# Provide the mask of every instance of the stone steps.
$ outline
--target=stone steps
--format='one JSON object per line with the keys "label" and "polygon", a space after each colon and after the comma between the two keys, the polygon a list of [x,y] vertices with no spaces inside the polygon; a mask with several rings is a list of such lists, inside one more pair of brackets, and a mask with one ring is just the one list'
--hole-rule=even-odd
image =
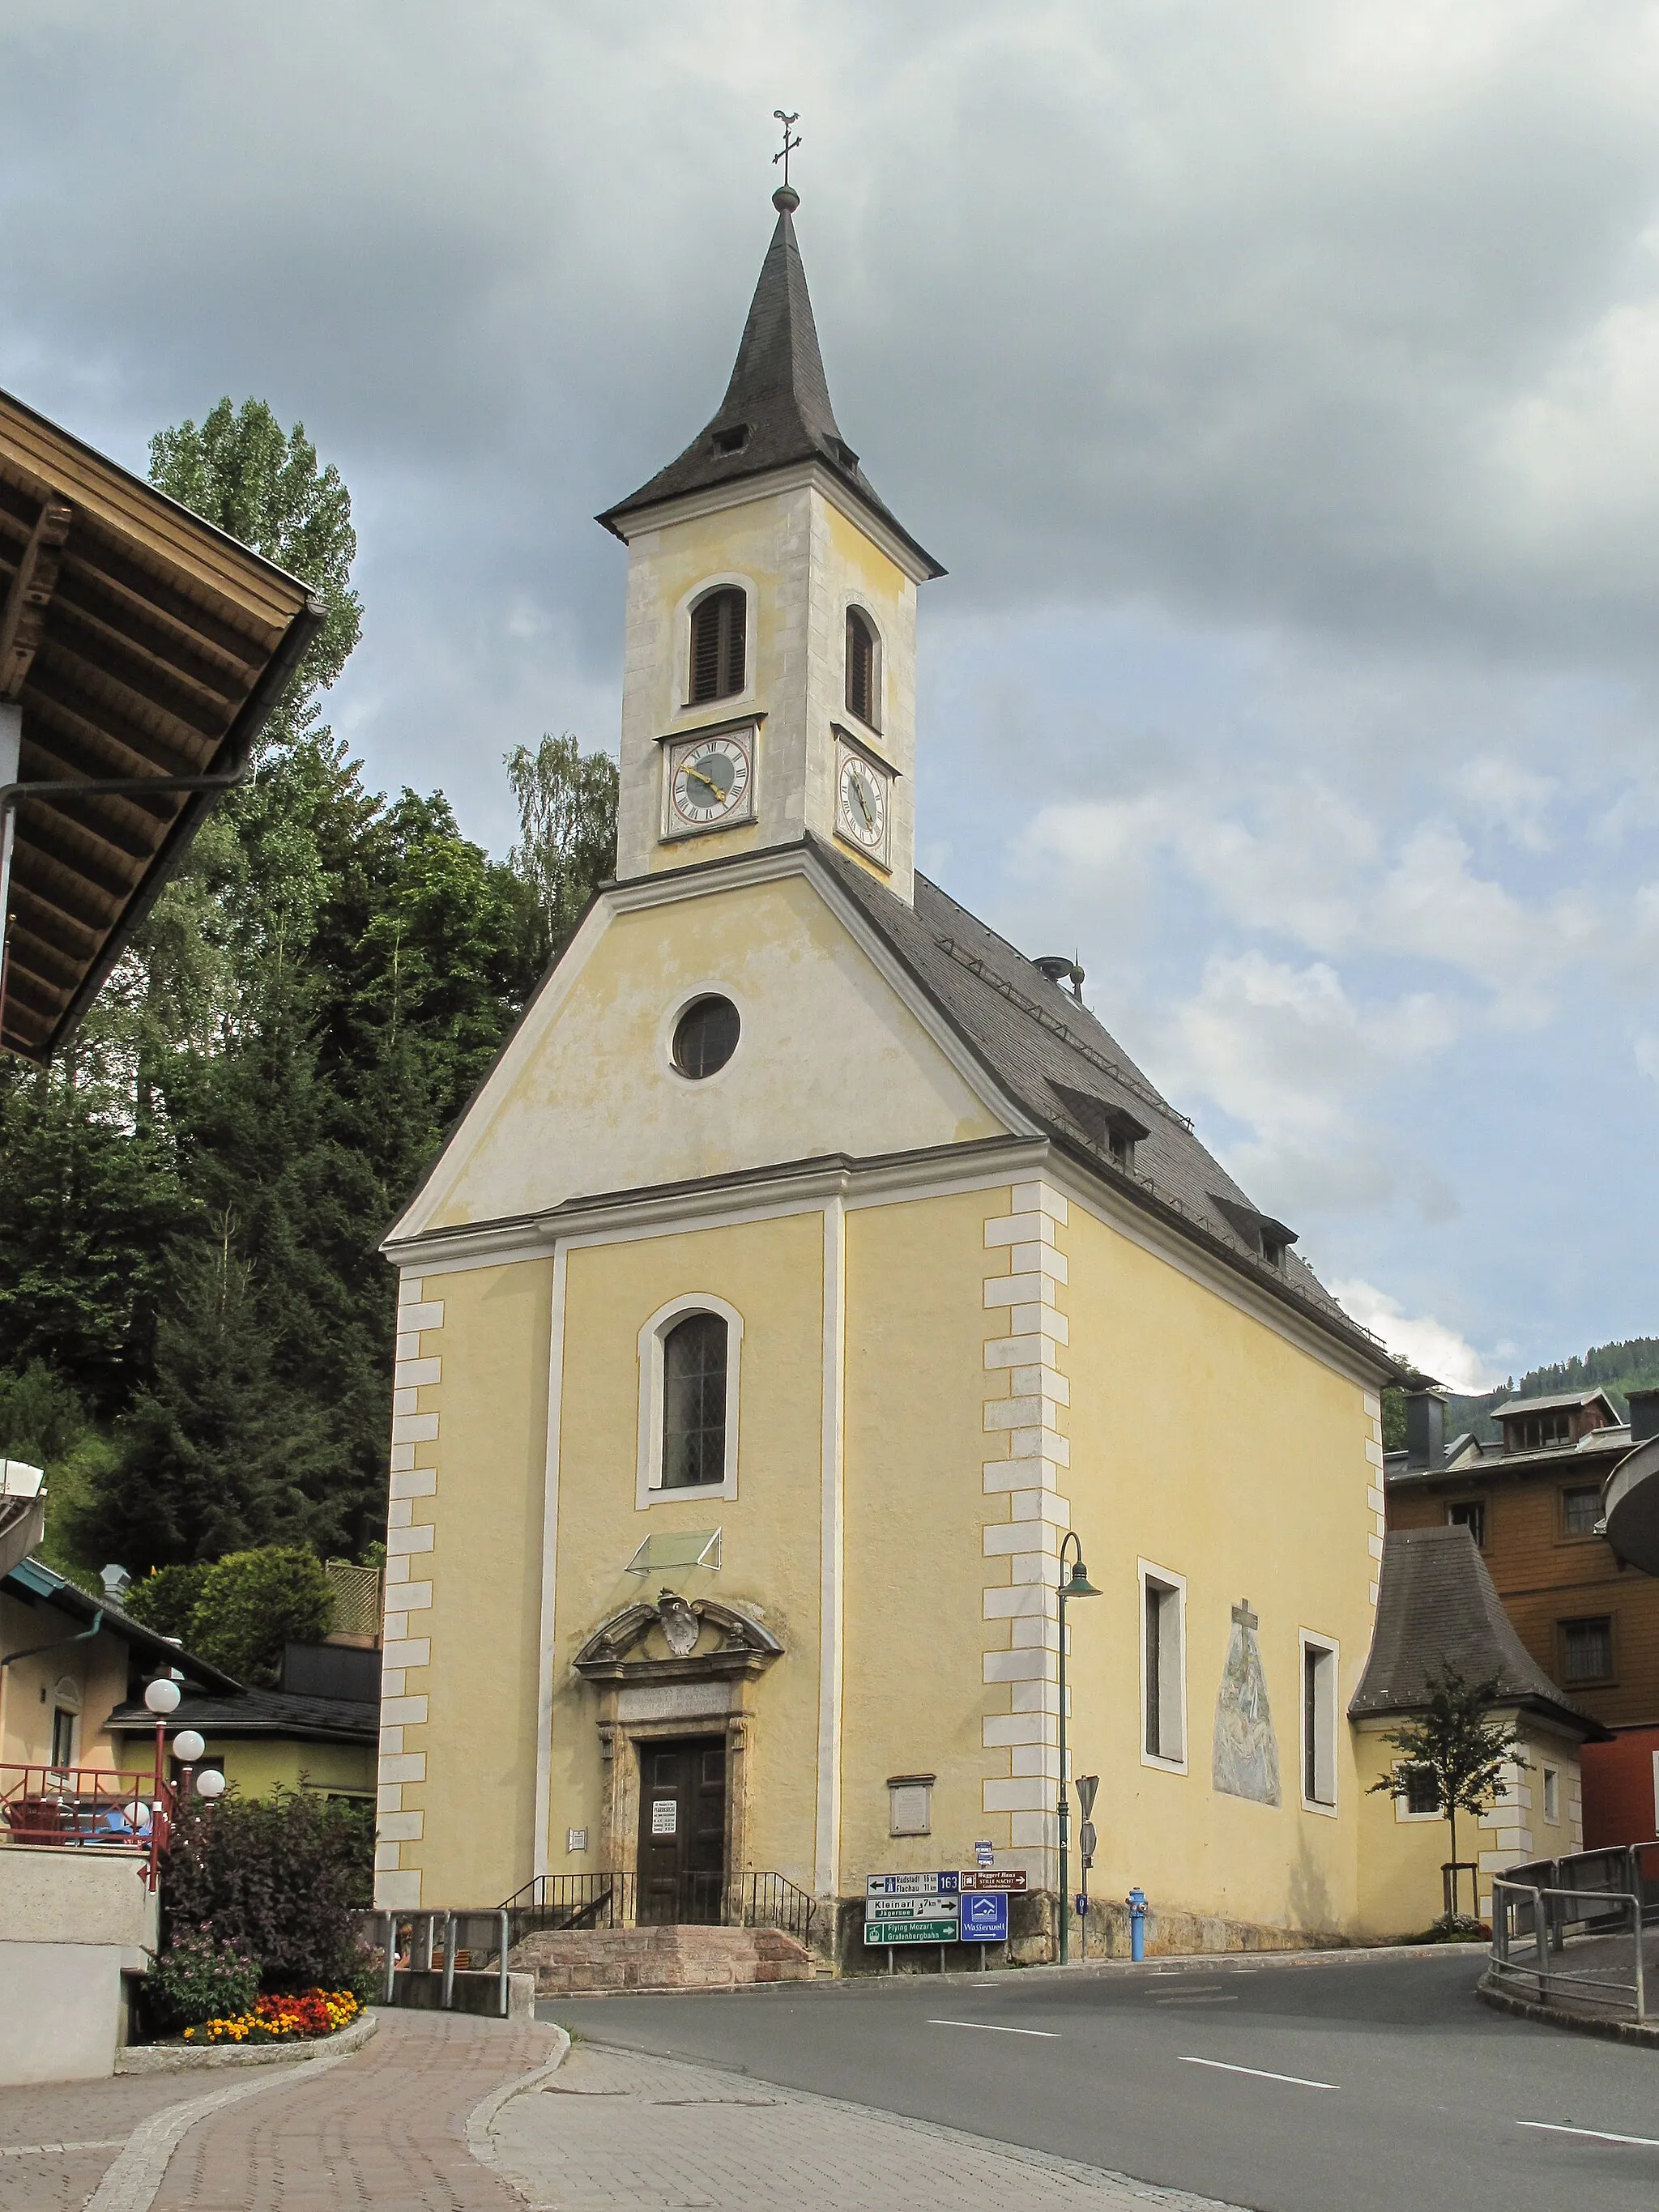
{"label": "stone steps", "polygon": [[574,1996],[629,1991],[723,1989],[814,1978],[814,1962],[805,1945],[779,1929],[678,1924],[616,1929],[537,1931],[526,1936],[510,1954],[513,1969],[535,1973],[538,1996]]}

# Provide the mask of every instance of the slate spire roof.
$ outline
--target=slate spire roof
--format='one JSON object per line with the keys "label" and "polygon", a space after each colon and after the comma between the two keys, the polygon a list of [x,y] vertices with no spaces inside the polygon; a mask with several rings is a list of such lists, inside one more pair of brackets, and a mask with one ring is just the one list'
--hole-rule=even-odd
{"label": "slate spire roof", "polygon": [[755,291],[725,397],[714,416],[677,459],[597,519],[619,536],[621,518],[677,497],[817,460],[922,560],[934,576],[945,573],[899,523],[877,494],[838,427],[831,403],[805,272],[792,219],[799,196],[785,186],[773,195],[778,218]]}
{"label": "slate spire roof", "polygon": [[1522,1644],[1468,1529],[1460,1524],[1392,1531],[1385,1537],[1375,1632],[1365,1671],[1347,1709],[1351,1717],[1407,1714],[1427,1705],[1427,1679],[1449,1662],[1470,1681],[1495,1677],[1501,1698],[1537,1711],[1595,1741],[1603,1740],[1608,1732],[1541,1670]]}

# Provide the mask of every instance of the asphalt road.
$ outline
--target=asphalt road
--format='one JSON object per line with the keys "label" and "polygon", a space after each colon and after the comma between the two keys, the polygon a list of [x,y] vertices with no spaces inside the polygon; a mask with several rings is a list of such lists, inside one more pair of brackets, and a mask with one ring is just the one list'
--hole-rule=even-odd
{"label": "asphalt road", "polygon": [[1293,1962],[1255,1959],[1156,1966],[780,1986],[733,1994],[544,2002],[538,2011],[589,2040],[716,2064],[765,2080],[1043,2149],[1163,2185],[1272,2212],[1467,2212],[1474,2205],[1502,2205],[1506,2212],[1653,2212],[1659,2201],[1659,2053],[1534,2026],[1487,2010],[1473,1996],[1484,1954],[1456,1952],[1425,1959],[1393,1957]]}

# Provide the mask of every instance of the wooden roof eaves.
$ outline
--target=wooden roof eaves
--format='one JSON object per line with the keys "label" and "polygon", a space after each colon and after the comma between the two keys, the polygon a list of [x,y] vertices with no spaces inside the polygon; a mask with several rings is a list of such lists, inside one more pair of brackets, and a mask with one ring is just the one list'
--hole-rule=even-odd
{"label": "wooden roof eaves", "polygon": [[[38,1053],[26,1055],[44,1062],[80,1021],[115,965],[132,931],[145,916],[179,863],[198,827],[220,795],[211,791],[190,793],[135,894],[112,927],[82,982]],[[245,763],[260,732],[326,616],[321,599],[308,592],[213,757],[212,767],[228,774]]]}
{"label": "wooden roof eaves", "polygon": [[77,521],[90,520],[125,544],[125,552],[150,574],[159,561],[180,571],[175,584],[191,600],[198,591],[221,601],[229,618],[264,624],[268,635],[284,631],[313,597],[309,587],[9,393],[0,389],[0,473],[5,473],[5,447],[12,447],[15,466],[31,479],[25,488],[39,497],[56,492],[76,507]]}

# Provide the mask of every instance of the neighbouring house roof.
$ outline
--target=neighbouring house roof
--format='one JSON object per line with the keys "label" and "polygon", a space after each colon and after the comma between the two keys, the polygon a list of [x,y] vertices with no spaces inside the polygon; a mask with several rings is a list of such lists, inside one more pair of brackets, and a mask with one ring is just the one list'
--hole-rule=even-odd
{"label": "neighbouring house roof", "polygon": [[806,461],[817,461],[915,553],[935,577],[946,573],[906,531],[877,494],[836,425],[792,216],[797,196],[787,190],[775,196],[779,218],[758,280],[726,392],[714,416],[678,459],[597,519],[620,537],[623,518],[689,494],[712,489]]}
{"label": "neighbouring house roof", "polygon": [[228,775],[240,768],[325,614],[309,588],[9,395],[0,392],[0,701],[21,707],[20,784],[155,780],[155,791],[33,798],[18,804],[3,935],[7,953],[0,1047],[43,1063],[73,1030],[220,793],[161,788],[169,779]]}
{"label": "neighbouring house roof", "polygon": [[1602,1480],[1606,1470],[1601,1462],[1615,1461],[1631,1449],[1631,1433],[1628,1424],[1592,1430],[1571,1443],[1538,1447],[1521,1451],[1507,1449],[1502,1443],[1482,1443],[1466,1434],[1446,1445],[1444,1467],[1436,1470],[1407,1468],[1406,1452],[1390,1452],[1386,1457],[1386,1478],[1389,1487],[1455,1485],[1539,1474],[1571,1475],[1588,1483]]}
{"label": "neighbouring house roof", "polygon": [[[186,1692],[168,1723],[170,1731],[189,1726],[209,1736],[273,1737],[375,1745],[379,1734],[379,1704],[249,1689],[218,1698]],[[112,1733],[141,1734],[154,1728],[154,1719],[140,1702],[118,1706],[107,1724]]]}
{"label": "neighbouring house roof", "polygon": [[[0,1591],[28,1602],[46,1605],[86,1625],[101,1615],[100,1627],[123,1638],[132,1647],[205,1688],[236,1693],[240,1686],[232,1676],[137,1621],[106,1597],[92,1595],[37,1559],[30,1558],[16,1565],[0,1581]],[[154,1716],[147,1716],[147,1724],[154,1728]]]}
{"label": "neighbouring house roof", "polygon": [[1599,1404],[1604,1408],[1610,1422],[1617,1425],[1619,1419],[1616,1410],[1605,1393],[1597,1388],[1577,1393],[1561,1393],[1533,1397],[1517,1396],[1506,1401],[1493,1409],[1493,1417],[1498,1419],[1547,1411],[1581,1408],[1592,1404]]}
{"label": "neighbouring house roof", "polygon": [[1528,1655],[1501,1603],[1486,1565],[1467,1527],[1448,1526],[1392,1532],[1385,1538],[1375,1631],[1366,1668],[1348,1708],[1351,1718],[1407,1715],[1426,1708],[1428,1678],[1449,1664],[1470,1680],[1495,1677],[1501,1700],[1539,1712],[1586,1739],[1607,1740],[1611,1733],[1552,1680]]}

